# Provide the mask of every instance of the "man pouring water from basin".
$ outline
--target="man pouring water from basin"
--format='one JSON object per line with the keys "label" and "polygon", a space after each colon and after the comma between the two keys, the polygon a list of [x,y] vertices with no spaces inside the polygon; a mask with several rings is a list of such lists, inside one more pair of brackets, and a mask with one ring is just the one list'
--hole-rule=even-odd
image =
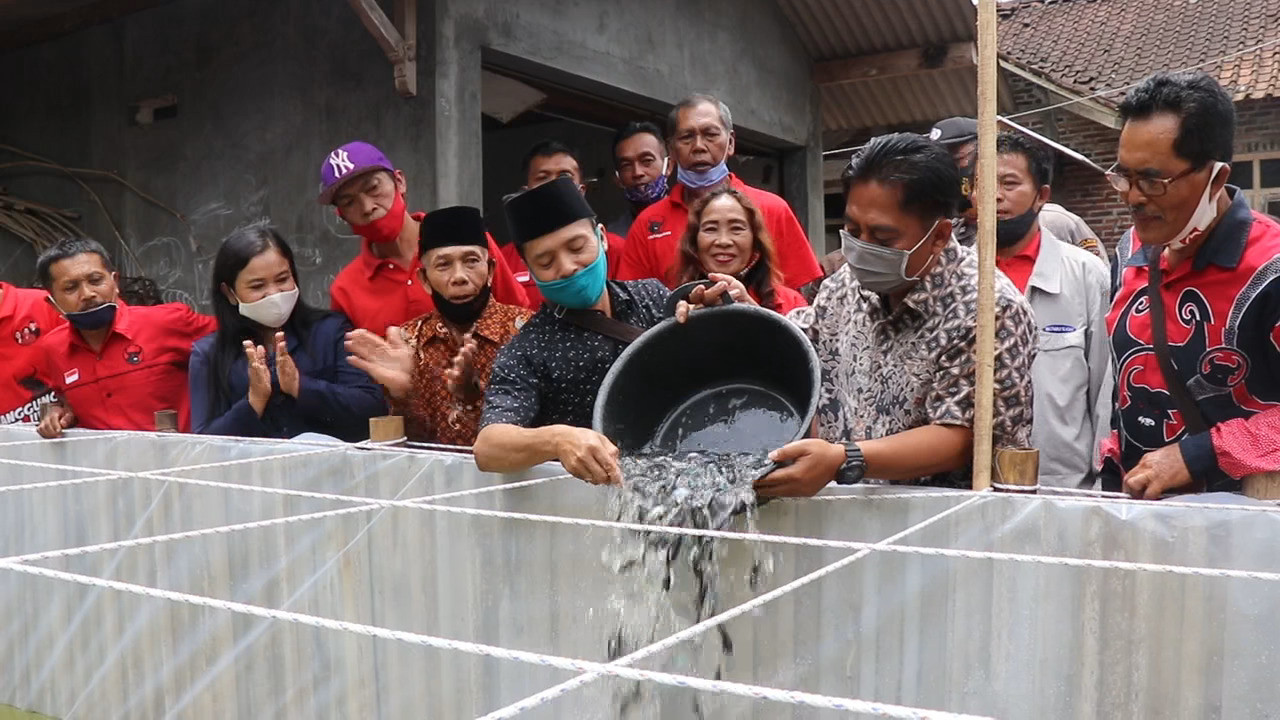
{"label": "man pouring water from basin", "polygon": [[[961,246],[952,235],[952,221],[959,198],[959,175],[945,148],[921,136],[907,133],[876,137],[854,156],[844,174],[845,226],[840,233],[846,264],[823,284],[811,307],[795,309],[787,317],[811,339],[820,361],[821,378],[816,419],[817,436],[786,444],[769,456],[782,467],[756,483],[758,495],[810,496],[834,481],[845,485],[868,479],[900,483],[969,487],[973,437],[978,270],[976,250]],[[1032,424],[1031,369],[1036,331],[1028,303],[1006,277],[996,275],[995,442],[997,447],[1028,447]],[[697,291],[688,299],[695,306],[705,301]],[[688,317],[688,305],[677,309],[677,317]],[[715,289],[732,291],[732,279]]]}

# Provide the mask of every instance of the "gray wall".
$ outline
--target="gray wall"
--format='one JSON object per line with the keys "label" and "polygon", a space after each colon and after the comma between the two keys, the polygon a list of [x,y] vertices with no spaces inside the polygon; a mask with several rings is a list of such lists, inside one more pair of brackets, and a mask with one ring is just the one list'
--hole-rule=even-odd
{"label": "gray wall", "polygon": [[648,0],[642,3],[595,0],[524,1],[496,0],[437,0],[435,46],[424,51],[435,59],[435,89],[456,102],[436,106],[437,177],[453,181],[441,184],[440,204],[478,201],[485,196],[480,166],[470,161],[482,140],[479,124],[466,120],[480,115],[480,63],[518,71],[641,108],[665,112],[673,102],[693,91],[714,92],[730,106],[740,134],[785,151],[782,189],[806,227],[822,228],[819,101],[806,51],[773,0]]}
{"label": "gray wall", "polygon": [[[327,306],[329,281],[359,248],[329,210],[315,203],[320,162],[332,146],[360,136],[374,140],[411,177],[410,193],[418,200],[429,194],[429,157],[420,151],[420,138],[429,134],[430,108],[426,102],[402,100],[394,91],[390,66],[346,3],[308,0],[182,0],[0,58],[14,87],[0,116],[0,140],[71,165],[113,170],[189,218],[189,226],[108,182],[92,183],[117,220],[144,273],[169,290],[165,299],[205,303],[211,257],[227,231],[255,218],[270,217],[296,248],[306,298]],[[93,201],[74,184],[60,178],[34,179],[3,175],[0,183],[27,197],[83,210],[89,233],[105,242],[113,236]],[[143,127],[131,123],[130,102],[171,92],[179,97],[178,117]],[[0,278],[27,283],[33,274],[30,252],[15,253],[16,240],[0,236],[0,265],[15,257]],[[139,270],[114,241],[106,243],[129,273]]]}
{"label": "gray wall", "polygon": [[[168,291],[165,299],[207,304],[209,263],[220,239],[239,224],[269,216],[296,248],[307,299],[327,305],[327,284],[359,248],[346,227],[314,201],[319,163],[332,146],[358,137],[376,142],[407,175],[412,209],[485,200],[480,105],[480,63],[528,72],[642,108],[660,110],[691,90],[717,91],[731,106],[742,133],[783,150],[783,188],[802,220],[821,228],[820,172],[816,159],[816,99],[804,50],[771,0],[657,0],[641,3],[482,0],[419,0],[419,96],[405,101],[394,92],[391,67],[345,1],[333,0],[178,0],[47,43],[0,55],[9,85],[0,119],[0,140],[73,166],[114,170],[187,217],[188,225],[108,182],[93,182],[133,252],[122,252],[95,203],[64,177],[0,174],[0,183],[26,198],[83,211],[89,233],[105,241],[129,273],[149,275]],[[33,256],[23,244],[0,232],[0,279],[26,284],[33,280]],[[179,98],[178,116],[144,128],[131,124],[131,102],[168,93]]]}

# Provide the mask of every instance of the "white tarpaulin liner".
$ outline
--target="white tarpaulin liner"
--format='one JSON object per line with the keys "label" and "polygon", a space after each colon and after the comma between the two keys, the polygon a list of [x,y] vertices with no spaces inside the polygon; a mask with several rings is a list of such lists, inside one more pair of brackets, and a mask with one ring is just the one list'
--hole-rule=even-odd
{"label": "white tarpaulin liner", "polygon": [[[422,451],[129,433],[73,432],[60,441],[38,441],[31,426],[0,429],[0,719],[34,713],[57,718],[617,718],[620,698],[640,691],[626,717],[818,718],[968,714],[999,718],[1274,717],[1280,701],[1273,661],[1280,646],[1279,508],[1260,504],[1149,503],[1082,497],[1021,496],[866,487],[834,489],[815,499],[772,502],[759,510],[756,530],[768,539],[722,538],[719,612],[735,648],[723,659],[714,620],[694,632],[690,578],[679,574],[669,595],[609,568],[607,548],[636,535],[607,523],[609,489],[590,487],[548,464],[516,477],[481,474],[466,456]],[[609,637],[648,609],[657,617],[650,646],[607,668]],[[763,556],[769,569],[754,587],[748,581],[752,562]]]}

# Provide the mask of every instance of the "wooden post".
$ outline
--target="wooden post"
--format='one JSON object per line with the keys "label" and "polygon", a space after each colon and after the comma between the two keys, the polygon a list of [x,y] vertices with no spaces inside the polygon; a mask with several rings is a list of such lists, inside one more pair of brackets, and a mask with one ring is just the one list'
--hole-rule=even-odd
{"label": "wooden post", "polygon": [[1039,488],[1038,477],[1038,465],[1039,455],[1037,449],[1007,448],[995,449],[995,477],[992,484],[996,491],[1026,494],[1036,494]]}
{"label": "wooden post", "polygon": [[178,432],[178,413],[174,410],[161,410],[154,413],[154,417],[155,427],[157,432]]}
{"label": "wooden post", "polygon": [[995,204],[996,151],[995,146],[996,125],[997,63],[996,30],[996,0],[978,0],[977,12],[978,50],[978,136],[979,148],[976,172],[979,217],[978,222],[977,245],[979,260],[979,278],[976,326],[976,374],[974,436],[973,490],[984,490],[990,487],[993,452],[993,428],[995,327],[995,301],[994,294],[996,209]]}
{"label": "wooden post", "polygon": [[397,441],[402,441],[405,437],[403,416],[389,416],[369,418],[370,441],[376,443],[393,443]]}
{"label": "wooden post", "polygon": [[1254,499],[1275,501],[1280,499],[1280,471],[1276,472],[1260,473],[1247,476],[1242,479],[1243,494]]}

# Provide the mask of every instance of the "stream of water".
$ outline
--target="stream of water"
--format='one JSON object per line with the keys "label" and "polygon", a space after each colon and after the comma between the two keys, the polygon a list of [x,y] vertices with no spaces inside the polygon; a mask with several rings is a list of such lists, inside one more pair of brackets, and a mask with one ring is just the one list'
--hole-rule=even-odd
{"label": "stream of water", "polygon": [[[614,571],[633,580],[632,591],[616,598],[615,607],[622,619],[608,640],[608,659],[614,660],[662,638],[675,630],[703,620],[723,610],[719,605],[722,577],[720,558],[724,541],[696,536],[638,532],[624,534],[605,551],[605,560]],[[757,502],[752,483],[770,466],[764,453],[717,453],[697,452],[676,454],[641,453],[621,458],[623,481],[611,504],[612,517],[618,521],[668,527],[753,531]],[[642,685],[632,682],[618,697],[618,717],[634,718],[645,704]],[[746,583],[753,592],[769,569],[768,558],[758,547],[754,551]],[[733,654],[733,641],[724,625],[717,626],[720,651],[714,677],[721,678],[724,659]],[[695,702],[694,717],[702,717],[701,707]]]}

